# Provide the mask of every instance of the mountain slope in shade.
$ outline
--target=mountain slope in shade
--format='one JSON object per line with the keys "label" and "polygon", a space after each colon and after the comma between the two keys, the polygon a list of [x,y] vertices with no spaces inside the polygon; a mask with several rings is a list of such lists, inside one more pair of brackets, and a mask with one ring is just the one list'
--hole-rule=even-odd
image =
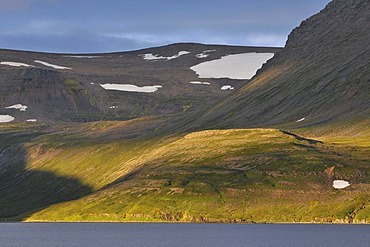
{"label": "mountain slope in shade", "polygon": [[[198,75],[189,68],[193,66],[208,61],[216,60],[227,55],[249,53],[276,53],[281,48],[268,48],[210,45],[187,43],[179,43],[166,46],[128,52],[101,54],[54,54],[5,50],[0,50],[0,115],[9,115],[15,117],[15,121],[22,122],[32,118],[42,122],[65,121],[89,121],[105,119],[124,119],[152,115],[170,115],[194,112],[214,103],[230,94],[232,90],[221,90],[222,86],[229,85],[236,89],[240,88],[247,83],[249,79],[235,80],[225,78],[217,79],[211,78],[201,79],[205,84],[196,85],[189,82],[199,81]],[[19,104],[27,106],[27,110],[21,112],[7,107]],[[114,90],[126,88],[130,89],[127,91]]]}
{"label": "mountain slope in shade", "polygon": [[323,10],[319,13],[306,20],[290,34],[285,48],[272,59],[268,61],[250,83],[214,107],[199,119],[197,124],[201,126],[214,127],[238,127],[267,126],[285,124],[296,126],[308,125],[343,119],[368,113],[370,106],[370,3],[366,0],[334,0]]}

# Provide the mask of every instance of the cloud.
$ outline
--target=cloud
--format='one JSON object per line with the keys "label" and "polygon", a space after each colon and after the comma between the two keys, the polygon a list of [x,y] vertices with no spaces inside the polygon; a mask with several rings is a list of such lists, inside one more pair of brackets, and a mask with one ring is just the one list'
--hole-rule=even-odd
{"label": "cloud", "polygon": [[9,49],[25,49],[21,47],[27,47],[26,50],[65,53],[85,53],[104,52],[123,51],[141,49],[139,48],[157,46],[162,44],[162,42],[150,41],[144,39],[133,37],[130,38],[130,34],[125,37],[110,37],[92,33],[84,32],[86,33],[74,32],[76,33],[64,34],[49,34],[15,33],[11,35],[6,34],[4,35],[0,33],[0,48]]}
{"label": "cloud", "polygon": [[330,0],[287,0],[283,3],[275,0],[233,0],[233,5],[223,0],[189,0],[185,1],[161,0],[112,0],[102,1],[80,0],[0,0],[0,48],[7,48],[59,52],[93,52],[130,50],[178,42],[191,42],[238,45],[275,46],[284,46],[288,33],[304,19],[319,9]]}
{"label": "cloud", "polygon": [[0,11],[4,12],[12,11],[16,11],[25,10],[29,8],[32,4],[39,3],[43,3],[41,2],[48,3],[54,3],[59,1],[57,0],[0,0]]}

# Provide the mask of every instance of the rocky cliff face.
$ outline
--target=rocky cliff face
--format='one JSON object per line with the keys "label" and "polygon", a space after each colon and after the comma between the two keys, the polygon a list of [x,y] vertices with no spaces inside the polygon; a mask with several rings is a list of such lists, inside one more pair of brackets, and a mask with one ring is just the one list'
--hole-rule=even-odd
{"label": "rocky cliff face", "polygon": [[358,115],[370,114],[370,99],[370,2],[366,0],[333,0],[324,10],[302,22],[289,36],[286,47],[265,65],[248,85],[217,105],[201,118],[201,123],[210,127],[239,127],[262,126],[281,124],[290,124],[296,126],[308,125],[349,118]]}
{"label": "rocky cliff face", "polygon": [[[59,72],[54,70],[38,68],[25,68],[17,69],[7,68],[2,70],[1,76],[0,93],[0,104],[2,107],[1,112],[8,114],[14,117],[19,121],[25,121],[31,119],[35,119],[38,121],[62,120],[67,120],[71,119],[80,113],[87,112],[98,112],[98,110],[89,100],[90,93],[81,85],[77,81],[69,79],[69,74]],[[9,107],[19,104],[28,107],[24,110],[16,109]]]}

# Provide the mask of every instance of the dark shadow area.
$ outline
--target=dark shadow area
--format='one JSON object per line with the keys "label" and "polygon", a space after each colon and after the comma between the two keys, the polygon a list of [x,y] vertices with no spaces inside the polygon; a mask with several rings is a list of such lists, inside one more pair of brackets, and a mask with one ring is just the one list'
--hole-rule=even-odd
{"label": "dark shadow area", "polygon": [[140,174],[143,169],[141,168],[139,168],[123,176],[108,184],[99,189],[99,191],[103,191],[104,190],[109,189],[119,184],[130,180],[134,178],[138,175]]}
{"label": "dark shadow area", "polygon": [[312,139],[305,138],[293,133],[287,131],[281,130],[279,130],[283,133],[287,135],[289,135],[300,141],[305,141],[309,143],[310,144],[319,144],[317,143],[323,144],[323,142],[321,141],[316,140]]}
{"label": "dark shadow area", "polygon": [[27,153],[22,144],[12,144],[8,147],[3,141],[7,139],[0,134],[1,149],[0,150],[0,220],[25,220],[34,212],[56,203],[77,199],[92,192],[91,188],[74,179],[70,178],[57,176],[53,173],[27,169],[26,165],[27,159]]}

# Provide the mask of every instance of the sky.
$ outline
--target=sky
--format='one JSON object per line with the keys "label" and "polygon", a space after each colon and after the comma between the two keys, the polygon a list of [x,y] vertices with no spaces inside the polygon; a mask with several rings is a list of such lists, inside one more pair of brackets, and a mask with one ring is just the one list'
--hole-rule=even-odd
{"label": "sky", "polygon": [[254,46],[284,46],[289,33],[305,19],[318,12],[328,4],[331,0],[0,0],[0,48],[63,53],[92,53],[134,50],[180,42],[193,42],[209,44],[220,44]]}

